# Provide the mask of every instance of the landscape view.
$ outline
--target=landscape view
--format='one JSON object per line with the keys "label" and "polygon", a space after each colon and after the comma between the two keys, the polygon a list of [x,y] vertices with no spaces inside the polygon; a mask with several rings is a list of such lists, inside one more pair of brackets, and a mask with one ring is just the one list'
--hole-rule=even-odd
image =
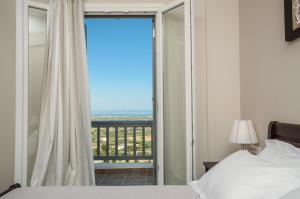
{"label": "landscape view", "polygon": [[89,72],[89,80],[91,101],[92,119],[92,132],[93,150],[95,162],[105,163],[106,162],[112,163],[152,162],[152,136],[153,76],[153,23],[151,18],[86,18],[85,20],[87,39],[87,48]]}
{"label": "landscape view", "polygon": [[[152,112],[129,112],[115,113],[109,112],[111,113],[103,113],[93,114],[92,121],[101,121],[102,123],[109,122],[113,121],[121,124],[122,126],[122,122],[130,123],[133,122],[148,122],[152,123]],[[117,127],[118,145],[118,156],[124,156],[125,150],[125,129],[124,127]],[[134,137],[133,133],[134,133],[133,127],[130,127],[130,124],[128,124],[127,131],[127,156],[134,156]],[[152,144],[151,140],[152,138],[152,127],[145,127],[145,156],[151,156]],[[115,148],[116,134],[116,127],[109,127],[109,156],[115,156],[116,146]],[[106,156],[107,139],[106,134],[106,127],[99,128],[100,132],[100,156]],[[143,156],[142,137],[142,127],[136,127],[136,156]],[[111,162],[115,163],[136,162],[152,162],[152,160],[95,160],[96,163],[100,163]],[[92,128],[93,152],[95,158],[97,155],[97,128]]]}
{"label": "landscape view", "polygon": [[93,111],[92,114],[92,121],[152,121],[152,111]]}

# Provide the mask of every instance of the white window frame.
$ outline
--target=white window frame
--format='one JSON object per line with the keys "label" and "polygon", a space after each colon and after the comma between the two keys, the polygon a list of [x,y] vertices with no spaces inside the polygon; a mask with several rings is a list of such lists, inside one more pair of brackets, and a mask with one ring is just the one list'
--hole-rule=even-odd
{"label": "white window frame", "polygon": [[[163,66],[162,17],[163,12],[176,6],[181,4],[185,4],[185,40],[186,44],[185,48],[186,64],[185,62],[186,80],[186,123],[186,132],[191,132],[186,134],[187,158],[187,182],[193,181],[193,134],[196,131],[193,128],[194,113],[192,104],[196,104],[192,92],[194,80],[192,78],[193,74],[192,67],[192,46],[191,42],[192,36],[191,28],[192,24],[191,17],[191,9],[190,0],[179,0],[167,5],[163,4],[148,4],[150,3],[141,4],[85,4],[85,12],[124,12],[124,14],[131,12],[148,13],[155,13],[156,41],[156,86],[157,84],[156,92],[157,102],[156,100],[157,142],[157,163],[159,166],[157,179],[158,185],[164,185],[164,162],[163,151],[164,147],[163,134]],[[27,187],[27,156],[28,114],[28,7],[30,6],[47,10],[49,5],[28,0],[18,0],[16,3],[16,58],[16,95],[15,140],[15,182],[20,183],[23,187]]]}
{"label": "white window frame", "polygon": [[[186,111],[186,169],[187,167],[186,174],[186,179],[187,183],[191,182],[194,178],[194,166],[193,162],[194,140],[194,136],[195,130],[193,126],[195,117],[193,104],[195,104],[195,100],[193,96],[193,88],[194,90],[193,81],[194,81],[193,76],[193,66],[192,47],[193,49],[192,42],[192,32],[193,34],[192,27],[192,17],[191,0],[178,0],[164,6],[160,12],[163,13],[173,9],[181,5],[184,5],[184,9],[185,31],[185,83],[186,105],[185,109]],[[161,30],[163,33],[163,28],[161,25]],[[160,64],[161,68],[163,68],[163,64]],[[163,149],[159,152],[163,154]],[[159,39],[162,43],[163,38]],[[160,48],[163,49],[163,47]],[[164,85],[159,85],[162,86]]]}

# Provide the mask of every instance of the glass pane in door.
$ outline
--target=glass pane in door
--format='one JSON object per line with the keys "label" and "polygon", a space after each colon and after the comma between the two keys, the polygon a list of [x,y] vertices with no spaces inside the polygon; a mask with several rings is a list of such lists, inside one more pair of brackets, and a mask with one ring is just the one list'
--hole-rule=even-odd
{"label": "glass pane in door", "polygon": [[29,16],[29,20],[28,35],[29,39],[28,54],[28,103],[28,153],[27,176],[28,183],[30,182],[36,156],[37,148],[38,135],[40,114],[41,106],[42,88],[43,76],[44,62],[46,41],[47,19],[47,11],[34,8],[29,8],[28,12]]}
{"label": "glass pane in door", "polygon": [[185,40],[184,9],[184,5],[182,5],[163,13],[163,28],[164,42],[163,46],[164,50],[164,94],[164,176],[165,185],[179,185],[186,184],[187,173],[186,170],[186,114],[185,73]]}

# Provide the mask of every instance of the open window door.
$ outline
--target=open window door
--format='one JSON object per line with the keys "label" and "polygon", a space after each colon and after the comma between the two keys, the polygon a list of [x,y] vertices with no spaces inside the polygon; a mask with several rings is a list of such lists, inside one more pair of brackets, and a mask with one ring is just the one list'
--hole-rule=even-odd
{"label": "open window door", "polygon": [[193,177],[193,140],[193,113],[192,109],[193,105],[192,88],[192,66],[191,43],[191,9],[189,0],[181,0],[168,5],[161,11],[161,29],[162,75],[162,97],[163,101],[161,110],[163,119],[162,126],[163,132],[157,132],[164,134],[159,138],[163,138],[157,152],[159,169],[158,176],[158,184],[175,185],[184,185],[191,181]]}

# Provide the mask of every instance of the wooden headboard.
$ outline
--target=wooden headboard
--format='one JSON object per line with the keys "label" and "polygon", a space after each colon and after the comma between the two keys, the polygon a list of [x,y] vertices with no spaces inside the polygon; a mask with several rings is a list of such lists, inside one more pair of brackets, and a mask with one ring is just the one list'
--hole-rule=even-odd
{"label": "wooden headboard", "polygon": [[271,139],[277,139],[282,141],[287,142],[299,148],[300,148],[300,125],[296,124],[281,123],[276,121],[271,121],[268,128],[268,138]]}

